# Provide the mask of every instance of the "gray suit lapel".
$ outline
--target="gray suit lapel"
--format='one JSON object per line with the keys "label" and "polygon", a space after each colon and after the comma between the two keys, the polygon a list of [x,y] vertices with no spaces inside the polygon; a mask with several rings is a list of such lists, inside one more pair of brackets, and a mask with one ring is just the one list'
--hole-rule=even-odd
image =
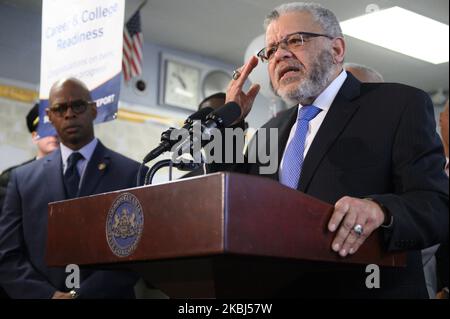
{"label": "gray suit lapel", "polygon": [[99,141],[87,166],[84,173],[79,192],[79,196],[86,196],[91,195],[96,193],[95,191],[102,178],[108,169],[108,167],[110,164],[110,157],[107,150],[100,141]]}
{"label": "gray suit lapel", "polygon": [[43,168],[45,179],[46,187],[51,193],[50,195],[51,201],[58,201],[66,199],[65,190],[63,180],[63,170],[62,165],[61,150],[56,150],[49,156],[45,160],[43,164]]}

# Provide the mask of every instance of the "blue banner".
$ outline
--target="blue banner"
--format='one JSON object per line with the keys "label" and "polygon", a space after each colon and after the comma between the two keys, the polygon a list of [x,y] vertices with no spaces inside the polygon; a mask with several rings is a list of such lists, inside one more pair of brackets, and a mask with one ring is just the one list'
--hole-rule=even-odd
{"label": "blue banner", "polygon": [[92,100],[97,103],[98,111],[96,123],[112,120],[116,118],[120,91],[122,62],[123,38],[123,28],[125,5],[124,0],[43,0],[42,21],[42,33],[40,97],[40,115],[39,136],[46,136],[55,133],[53,126],[49,122],[44,110],[48,107],[49,92],[53,84],[59,80],[70,77],[76,78],[85,83],[91,93]]}
{"label": "blue banner", "polygon": [[[115,119],[117,115],[119,97],[121,80],[121,72],[113,78],[97,88],[90,91],[92,100],[96,102],[97,106],[97,117],[94,123],[100,123],[110,121]],[[40,106],[39,110],[40,116],[40,124],[38,128],[38,134],[42,137],[56,134],[54,127],[48,121],[46,117],[46,109],[49,103],[49,99],[40,100]]]}

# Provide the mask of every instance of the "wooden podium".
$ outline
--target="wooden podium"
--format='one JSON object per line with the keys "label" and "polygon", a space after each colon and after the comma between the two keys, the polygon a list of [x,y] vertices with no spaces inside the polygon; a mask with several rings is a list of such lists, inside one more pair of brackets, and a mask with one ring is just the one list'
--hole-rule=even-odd
{"label": "wooden podium", "polygon": [[[130,268],[140,273],[148,282],[173,298],[226,297],[269,297],[296,279],[305,271],[326,271],[327,267],[339,267],[341,263],[356,263],[385,265],[394,267],[405,266],[406,254],[389,254],[382,251],[378,232],[373,233],[356,254],[343,259],[330,249],[334,234],[327,231],[327,223],[333,209],[332,205],[323,202],[266,178],[228,173],[217,173],[158,185],[140,187],[49,204],[47,258],[48,266],[63,266],[75,264],[99,268]],[[119,250],[114,252],[111,243],[111,225],[117,225],[115,234],[120,233],[120,209],[131,210],[125,206],[117,207],[117,198],[135,198],[142,209],[140,236],[132,251],[124,252]],[[139,218],[128,214],[123,225],[128,225],[130,229],[137,229]],[[114,206],[119,211],[111,221]],[[125,241],[128,228],[123,227]]]}

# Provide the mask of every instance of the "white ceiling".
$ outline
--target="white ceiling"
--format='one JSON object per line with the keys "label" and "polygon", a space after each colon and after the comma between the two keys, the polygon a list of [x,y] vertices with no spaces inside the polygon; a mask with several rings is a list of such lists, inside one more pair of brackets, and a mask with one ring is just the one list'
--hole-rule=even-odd
{"label": "white ceiling", "polygon": [[[145,40],[157,44],[214,58],[237,65],[241,65],[248,44],[257,36],[263,33],[262,22],[266,14],[276,6],[286,1],[278,0],[149,0],[142,10],[143,30]],[[360,63],[373,67],[381,73],[387,81],[406,83],[430,91],[442,88],[448,91],[449,83],[449,63],[435,65],[412,58],[369,44],[347,36],[347,54],[346,61]],[[397,5],[447,24],[449,23],[449,0],[323,0],[318,2],[333,10],[340,21],[364,14],[367,6],[371,4],[377,4],[381,9]],[[39,12],[42,0],[0,0],[1,2]],[[127,0],[127,15],[140,4],[144,0]],[[417,46],[421,45],[417,38]]]}

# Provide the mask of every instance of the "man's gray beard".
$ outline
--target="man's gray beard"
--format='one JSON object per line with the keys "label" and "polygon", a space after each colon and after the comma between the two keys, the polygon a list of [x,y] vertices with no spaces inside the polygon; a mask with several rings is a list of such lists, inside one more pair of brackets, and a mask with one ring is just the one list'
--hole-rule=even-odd
{"label": "man's gray beard", "polygon": [[329,51],[323,50],[319,55],[309,72],[309,76],[301,82],[296,89],[280,94],[280,92],[275,92],[289,105],[294,105],[299,104],[306,105],[312,103],[332,81],[332,76],[334,72],[333,65],[333,56]]}

